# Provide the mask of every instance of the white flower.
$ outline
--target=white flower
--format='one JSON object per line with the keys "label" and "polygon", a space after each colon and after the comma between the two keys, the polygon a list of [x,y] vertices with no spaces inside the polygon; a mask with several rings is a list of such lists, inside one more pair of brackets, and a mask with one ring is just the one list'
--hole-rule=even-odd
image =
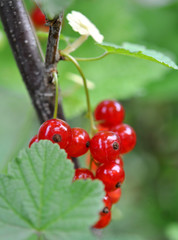
{"label": "white flower", "polygon": [[66,17],[69,22],[69,23],[73,30],[80,33],[80,35],[91,36],[96,42],[101,43],[102,43],[103,39],[104,39],[103,35],[101,35],[99,31],[93,23],[85,16],[79,12],[75,11],[70,12],[72,13],[67,14],[67,17]]}

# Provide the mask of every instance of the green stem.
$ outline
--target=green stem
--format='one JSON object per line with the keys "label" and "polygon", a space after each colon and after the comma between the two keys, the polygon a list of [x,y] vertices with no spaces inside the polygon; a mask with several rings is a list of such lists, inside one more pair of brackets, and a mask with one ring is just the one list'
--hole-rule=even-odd
{"label": "green stem", "polygon": [[110,54],[110,52],[106,52],[108,51],[105,52],[101,55],[96,57],[86,58],[79,58],[75,57],[76,61],[94,61],[99,60]]}
{"label": "green stem", "polygon": [[55,72],[53,72],[53,81],[55,85],[55,91],[56,89],[55,94],[55,104],[53,118],[57,118],[58,108],[58,96],[59,92],[58,85],[58,80],[57,73]]}
{"label": "green stem", "polygon": [[100,165],[100,163],[99,165],[91,155],[90,159],[90,163],[89,168],[91,171],[92,167],[92,163],[94,163],[98,168]]}
{"label": "green stem", "polygon": [[89,170],[91,171],[92,169],[93,158],[91,155],[90,160]]}
{"label": "green stem", "polygon": [[69,54],[74,51],[79,47],[87,40],[88,36],[89,35],[82,35],[71,44],[66,47],[63,51],[63,53],[68,54]]}
{"label": "green stem", "polygon": [[86,99],[88,111],[89,120],[90,120],[91,136],[95,135],[96,129],[93,118],[91,107],[89,94],[87,85],[87,81],[81,68],[79,64],[74,57],[61,51],[61,53],[60,54],[65,57],[69,60],[75,65],[79,72],[83,80],[84,87],[86,96]]}

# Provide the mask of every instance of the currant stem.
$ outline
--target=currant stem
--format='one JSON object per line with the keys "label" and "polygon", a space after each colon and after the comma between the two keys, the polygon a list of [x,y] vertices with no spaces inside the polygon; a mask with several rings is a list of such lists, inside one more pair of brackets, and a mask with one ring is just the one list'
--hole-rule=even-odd
{"label": "currant stem", "polygon": [[92,156],[90,157],[90,161],[89,170],[93,169],[92,168],[92,164],[94,160]]}
{"label": "currant stem", "polygon": [[83,80],[83,81],[86,97],[88,112],[88,115],[90,120],[91,136],[93,136],[94,135],[96,131],[96,127],[95,126],[93,117],[91,107],[89,94],[87,85],[87,81],[83,72],[79,64],[74,57],[61,51],[61,53],[60,54],[65,57],[69,60],[74,63],[74,64],[78,70]]}
{"label": "currant stem", "polygon": [[84,61],[82,62],[87,61],[94,61],[99,60],[112,53],[105,51],[107,52],[105,52],[101,55],[96,57],[86,58],[79,58],[75,57],[76,61]]}
{"label": "currant stem", "polygon": [[90,159],[90,163],[89,168],[91,171],[92,167],[92,163],[94,163],[98,168],[100,165],[100,164],[96,162],[94,158],[91,156]]}
{"label": "currant stem", "polygon": [[89,35],[81,35],[80,37],[71,44],[66,47],[63,51],[63,53],[68,54],[69,54],[74,51],[79,47],[87,40],[88,36]]}
{"label": "currant stem", "polygon": [[55,72],[53,72],[53,82],[55,85],[55,104],[53,117],[54,119],[57,118],[58,110],[58,101],[59,91],[58,80],[57,73]]}

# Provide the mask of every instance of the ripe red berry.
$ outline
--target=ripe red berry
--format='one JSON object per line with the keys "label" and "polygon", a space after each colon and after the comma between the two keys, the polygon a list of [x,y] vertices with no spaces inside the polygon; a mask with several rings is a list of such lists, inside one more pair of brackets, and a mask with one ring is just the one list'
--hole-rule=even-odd
{"label": "ripe red berry", "polygon": [[121,167],[117,164],[113,162],[108,163],[104,164],[97,169],[96,174],[96,178],[100,179],[103,183],[104,183],[106,192],[114,191],[115,190],[120,187],[123,182],[125,178],[125,173],[122,167]]}
{"label": "ripe red berry", "polygon": [[101,215],[105,215],[105,214],[109,213],[109,212],[111,209],[112,205],[112,201],[108,194],[106,194],[103,199],[104,205],[104,207],[101,213]]}
{"label": "ripe red berry", "polygon": [[84,129],[80,128],[72,128],[71,131],[71,139],[69,144],[66,149],[66,151],[70,157],[78,157],[84,154],[88,151],[90,143],[90,138],[88,134]]}
{"label": "ripe red berry", "polygon": [[36,134],[30,141],[29,144],[29,149],[34,142],[38,142],[38,138]]}
{"label": "ripe red berry", "polygon": [[85,180],[89,178],[93,180],[94,179],[94,175],[93,174],[90,170],[83,168],[79,168],[75,170],[75,174],[73,180],[74,181],[80,179],[84,179]]}
{"label": "ripe red berry", "polygon": [[114,190],[116,191],[108,192],[108,194],[112,202],[112,204],[113,204],[117,203],[120,199],[121,195],[121,188],[117,188],[119,189]]}
{"label": "ripe red berry", "polygon": [[114,161],[114,162],[123,168],[124,164],[122,159],[119,155]]}
{"label": "ripe red berry", "polygon": [[112,128],[112,131],[118,134],[120,138],[121,142],[121,146],[120,153],[123,154],[124,154],[130,151],[135,147],[136,143],[136,134],[133,128],[130,126],[126,124],[122,124],[118,125]]}
{"label": "ripe red berry", "polygon": [[40,9],[41,8],[36,7],[32,10],[31,14],[31,18],[33,22],[36,27],[40,27],[44,26],[45,22],[46,24],[46,19],[44,14],[43,13]]}
{"label": "ripe red berry", "polygon": [[110,161],[115,160],[118,155],[119,155],[120,145],[120,140],[118,136],[118,135],[113,132],[109,131],[101,131],[94,135],[90,142],[90,150],[93,157],[95,159],[101,163],[104,163]]}
{"label": "ripe red berry", "polygon": [[99,229],[104,228],[110,223],[111,219],[111,212],[108,213],[104,215],[103,216],[100,212],[100,218],[97,223],[92,227],[95,228]]}
{"label": "ripe red berry", "polygon": [[98,131],[109,131],[109,128],[107,127],[101,126],[103,125],[98,124],[96,127]]}
{"label": "ripe red berry", "polygon": [[102,120],[104,121],[100,123],[101,126],[108,127],[114,126],[120,124],[124,120],[125,112],[123,107],[119,102],[112,100],[105,100],[101,102],[100,102],[97,106],[95,110],[95,119],[98,121]]}
{"label": "ripe red berry", "polygon": [[38,139],[41,140],[49,140],[53,142],[53,143],[57,143],[60,147],[60,148],[65,149],[69,143],[71,138],[71,129],[69,125],[64,121],[59,119],[50,119],[43,123],[40,128],[38,134]]}

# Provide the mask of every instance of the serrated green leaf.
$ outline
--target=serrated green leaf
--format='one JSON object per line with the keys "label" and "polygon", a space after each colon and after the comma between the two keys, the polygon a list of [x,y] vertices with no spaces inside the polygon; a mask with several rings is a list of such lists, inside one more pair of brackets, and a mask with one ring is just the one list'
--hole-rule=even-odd
{"label": "serrated green leaf", "polygon": [[124,43],[120,46],[111,43],[107,43],[97,44],[97,45],[104,49],[109,53],[116,54],[126,55],[148,60],[159,63],[170,68],[172,68],[178,70],[178,67],[171,59],[160,52],[154,50],[150,50],[145,47],[145,46],[129,43],[125,42],[127,43]]}
{"label": "serrated green leaf", "polygon": [[58,15],[59,15],[61,11],[62,11],[67,7],[74,1],[72,0],[49,0],[51,1],[47,0],[35,0],[37,4],[39,4],[43,11],[47,17],[49,19],[53,19]]}
{"label": "serrated green leaf", "polygon": [[20,240],[31,239],[44,239],[52,240],[75,239],[79,239],[89,233],[89,227],[98,219],[98,213],[102,207],[102,198],[104,194],[102,182],[87,180],[88,181],[79,180],[72,183],[74,171],[72,163],[66,159],[66,154],[64,150],[60,150],[58,144],[53,144],[49,141],[41,141],[32,145],[31,149],[27,149],[20,152],[19,156],[11,163],[8,169],[8,175],[0,175],[0,239],[12,240],[16,239]]}

